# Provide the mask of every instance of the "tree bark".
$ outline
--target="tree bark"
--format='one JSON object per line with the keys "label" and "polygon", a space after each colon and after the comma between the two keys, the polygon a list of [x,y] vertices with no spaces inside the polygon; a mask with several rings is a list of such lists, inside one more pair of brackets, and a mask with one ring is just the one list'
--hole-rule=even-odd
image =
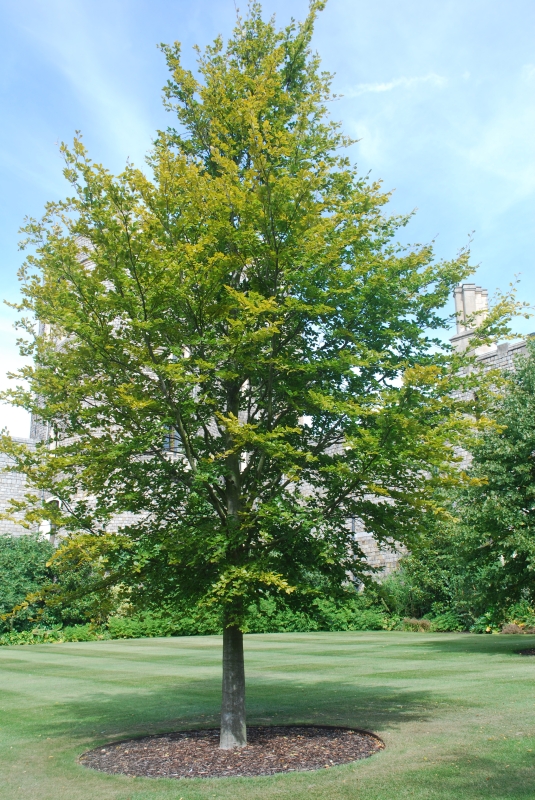
{"label": "tree bark", "polygon": [[231,749],[244,747],[247,743],[246,730],[245,697],[245,681],[243,643],[243,633],[238,627],[232,625],[224,627],[223,636],[223,666],[220,749]]}

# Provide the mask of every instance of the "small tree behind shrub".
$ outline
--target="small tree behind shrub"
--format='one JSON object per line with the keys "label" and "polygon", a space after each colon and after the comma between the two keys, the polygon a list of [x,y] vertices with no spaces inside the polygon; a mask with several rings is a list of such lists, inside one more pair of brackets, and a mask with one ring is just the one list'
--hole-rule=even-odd
{"label": "small tree behind shrub", "polygon": [[6,618],[15,606],[21,604],[29,593],[38,591],[46,583],[52,581],[52,573],[47,564],[53,553],[54,549],[52,545],[35,534],[30,534],[17,537],[6,535],[0,536],[0,632],[6,632],[10,630],[24,630],[34,625],[30,608],[23,609],[14,617]]}

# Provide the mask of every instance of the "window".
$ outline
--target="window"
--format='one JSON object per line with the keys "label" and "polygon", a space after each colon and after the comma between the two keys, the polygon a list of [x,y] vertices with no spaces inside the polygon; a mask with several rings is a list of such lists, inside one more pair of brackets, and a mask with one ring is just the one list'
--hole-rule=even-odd
{"label": "window", "polygon": [[178,434],[175,428],[171,426],[168,429],[168,433],[164,436],[163,448],[165,452],[174,453],[183,453],[184,449],[182,443]]}

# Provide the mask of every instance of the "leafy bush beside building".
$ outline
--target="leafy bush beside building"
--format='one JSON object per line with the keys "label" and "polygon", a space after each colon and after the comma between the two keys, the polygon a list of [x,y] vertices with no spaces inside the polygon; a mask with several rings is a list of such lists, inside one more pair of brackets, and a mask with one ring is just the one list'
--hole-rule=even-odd
{"label": "leafy bush beside building", "polygon": [[30,593],[39,591],[44,583],[52,581],[53,575],[47,564],[53,553],[54,548],[48,541],[44,541],[34,534],[17,537],[6,535],[0,536],[0,634],[12,630],[23,630],[32,624],[30,610],[21,609],[16,618],[5,619],[12,609],[22,603]]}

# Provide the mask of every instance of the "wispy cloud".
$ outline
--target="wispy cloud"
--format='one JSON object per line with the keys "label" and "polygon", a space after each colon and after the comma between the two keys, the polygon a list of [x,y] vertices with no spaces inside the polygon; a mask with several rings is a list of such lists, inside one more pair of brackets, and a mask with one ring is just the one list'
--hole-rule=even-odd
{"label": "wispy cloud", "polygon": [[[16,339],[19,334],[13,330],[12,321],[6,317],[0,317],[0,331],[2,335],[2,349],[0,353],[0,391],[10,389],[22,382],[8,379],[7,372],[15,373],[26,363],[30,363],[30,360],[19,355]],[[12,436],[28,437],[30,429],[30,415],[22,409],[11,406],[4,402],[0,401],[0,429],[6,428]],[[6,308],[4,314],[9,314]]]}
{"label": "wispy cloud", "polygon": [[360,84],[344,92],[344,97],[354,97],[369,93],[377,93],[388,92],[399,88],[406,89],[410,89],[418,85],[427,84],[440,88],[444,87],[448,82],[446,78],[435,73],[429,73],[428,75],[411,77],[400,77],[387,82],[366,83]]}

